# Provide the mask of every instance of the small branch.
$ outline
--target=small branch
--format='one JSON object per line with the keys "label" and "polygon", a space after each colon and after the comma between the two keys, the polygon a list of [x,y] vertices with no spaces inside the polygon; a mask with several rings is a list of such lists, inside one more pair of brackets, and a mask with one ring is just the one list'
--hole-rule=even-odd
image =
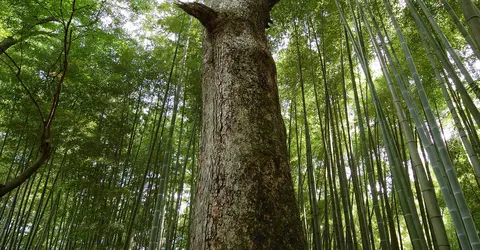
{"label": "small branch", "polygon": [[46,120],[45,127],[49,130],[54,119],[58,105],[60,101],[60,96],[65,78],[68,68],[68,56],[70,51],[73,31],[71,27],[72,22],[74,14],[76,10],[76,0],[73,0],[71,12],[68,20],[64,27],[65,32],[64,37],[63,59],[62,68],[62,73],[57,85],[57,89],[55,93],[50,112],[48,120]]}
{"label": "small branch", "polygon": [[34,104],[40,116],[41,121],[44,122],[45,122],[44,116],[39,104],[36,100],[32,93],[31,93],[27,87],[21,79],[19,75],[17,75],[17,78],[21,85],[27,93],[29,97]]}
{"label": "small branch", "polygon": [[34,96],[25,84],[20,76],[21,72],[21,69],[13,59],[5,52],[4,53],[10,60],[14,65],[17,70],[15,72],[15,69],[6,62],[2,60],[10,69],[15,75],[17,79],[22,87],[27,93],[27,94],[34,104],[36,108],[39,113],[42,123],[46,120],[44,120],[43,112],[42,112],[39,104],[36,100]]}
{"label": "small branch", "polygon": [[51,16],[58,16],[58,13],[57,13],[53,11],[49,8],[46,7],[44,1],[40,2],[39,0],[34,0],[36,4],[40,6],[43,10],[48,12]]}
{"label": "small branch", "polygon": [[269,6],[270,10],[281,0],[269,0]]}
{"label": "small branch", "polygon": [[19,175],[12,180],[5,184],[0,184],[0,198],[19,186],[23,183],[41,167],[44,163],[48,161],[49,158],[52,151],[52,147],[50,139],[50,130],[44,130],[41,137],[40,154],[32,165],[31,165],[26,169]]}
{"label": "small branch", "polygon": [[18,42],[14,37],[10,36],[4,39],[5,40],[0,41],[0,55],[4,53],[5,53],[6,50],[17,43]]}
{"label": "small branch", "polygon": [[[13,35],[6,38],[1,41],[0,42],[0,55],[4,53],[5,53],[6,50],[20,42],[28,38],[40,35],[46,35],[50,36],[53,34],[48,32],[42,31],[32,31],[36,26],[52,22],[57,22],[57,19],[53,17],[48,17],[46,18],[40,19],[38,20],[34,23],[26,25],[26,26],[19,31],[18,30],[17,35]],[[22,37],[19,38],[15,37],[19,35],[18,34]]]}
{"label": "small branch", "polygon": [[[21,185],[23,183],[27,181],[40,167],[48,161],[52,152],[51,131],[52,125],[60,99],[60,95],[67,71],[68,67],[68,56],[70,51],[73,31],[72,26],[73,17],[76,10],[76,0],[73,0],[71,12],[68,21],[63,20],[64,30],[63,48],[61,53],[59,59],[63,57],[63,64],[61,67],[61,73],[59,81],[58,79],[57,89],[54,95],[49,115],[47,120],[45,120],[38,105],[31,94],[21,80],[19,76],[20,72],[20,68],[14,63],[14,64],[18,69],[17,77],[34,102],[42,116],[43,128],[40,143],[40,153],[35,162],[24,170],[18,176],[4,184],[0,184],[0,198]],[[62,12],[62,18],[63,16],[63,10]]]}
{"label": "small branch", "polygon": [[17,76],[20,75],[21,71],[21,69],[12,57],[4,51],[3,52],[7,57],[13,64],[17,70],[15,71],[16,70],[12,70],[12,71],[17,73],[15,73]]}
{"label": "small branch", "polygon": [[214,28],[213,25],[218,16],[217,12],[211,8],[203,4],[194,2],[188,3],[180,2],[180,1],[176,3],[176,5],[183,10],[188,14],[198,19],[207,30],[211,30]]}
{"label": "small branch", "polygon": [[50,16],[41,19],[37,19],[35,22],[28,24],[27,24],[20,30],[19,34],[21,34],[28,33],[29,31],[37,26],[42,25],[48,23],[54,22],[58,22],[58,21],[54,16]]}
{"label": "small branch", "polygon": [[55,16],[49,16],[51,17],[41,18],[43,19],[38,19],[34,24],[34,26],[43,24],[51,22],[58,22],[57,18],[53,17]]}

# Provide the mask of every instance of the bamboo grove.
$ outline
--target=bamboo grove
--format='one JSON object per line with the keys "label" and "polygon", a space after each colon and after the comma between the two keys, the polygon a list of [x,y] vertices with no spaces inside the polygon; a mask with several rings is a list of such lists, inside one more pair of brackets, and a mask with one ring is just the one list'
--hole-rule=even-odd
{"label": "bamboo grove", "polygon": [[[192,214],[191,200],[195,192],[197,158],[201,139],[201,26],[169,2],[150,0],[125,1],[119,0],[62,0],[24,1],[0,0],[0,178],[0,249],[189,249],[189,224]],[[480,249],[480,140],[478,135],[480,126],[480,14],[478,1],[376,0],[282,1],[275,7],[268,33],[277,66],[280,97],[288,139],[287,143],[303,229],[310,249]]]}

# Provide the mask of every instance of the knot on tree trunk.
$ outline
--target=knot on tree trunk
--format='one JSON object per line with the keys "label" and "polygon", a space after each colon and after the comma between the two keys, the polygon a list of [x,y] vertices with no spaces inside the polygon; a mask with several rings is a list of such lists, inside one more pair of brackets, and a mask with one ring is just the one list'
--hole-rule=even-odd
{"label": "knot on tree trunk", "polygon": [[[217,12],[213,9],[203,4],[195,2],[184,3],[184,2],[179,1],[175,4],[183,10],[188,14],[194,17],[199,20],[206,29],[210,32],[214,30],[219,22],[220,17],[220,13]],[[272,9],[280,0],[268,0],[268,8],[266,9],[265,20],[265,28],[269,28],[272,21],[270,17],[270,12]]]}
{"label": "knot on tree trunk", "polygon": [[211,8],[203,4],[195,2],[188,3],[180,2],[180,1],[175,4],[180,8],[183,9],[186,13],[194,17],[200,21],[205,28],[209,31],[213,30],[215,25],[214,25],[216,20],[219,16],[217,12]]}

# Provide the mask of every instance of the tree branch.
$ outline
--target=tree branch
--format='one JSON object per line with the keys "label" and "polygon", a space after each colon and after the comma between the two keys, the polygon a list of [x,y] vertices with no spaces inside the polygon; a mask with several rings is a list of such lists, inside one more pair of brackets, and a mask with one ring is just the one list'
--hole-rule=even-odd
{"label": "tree branch", "polygon": [[6,50],[12,46],[17,43],[17,40],[15,39],[11,36],[8,37],[4,39],[5,40],[0,41],[0,55],[4,53]]}
{"label": "tree branch", "polygon": [[45,120],[42,114],[39,106],[35,101],[33,97],[19,77],[20,72],[20,68],[15,64],[18,69],[17,77],[20,81],[34,102],[42,116],[42,123],[43,127],[41,136],[39,149],[40,153],[36,160],[16,177],[5,184],[0,184],[0,198],[21,185],[21,184],[25,182],[44,164],[48,161],[52,152],[51,133],[51,129],[52,125],[60,99],[60,95],[67,71],[68,67],[68,58],[71,46],[72,36],[73,31],[72,26],[73,17],[76,10],[76,0],[73,0],[71,12],[67,23],[63,22],[64,28],[63,50],[60,54],[60,59],[63,55],[63,64],[61,68],[62,72],[59,81],[58,79],[57,89],[54,96],[48,119]]}
{"label": "tree branch", "polygon": [[5,51],[4,53],[10,60],[13,64],[15,66],[16,70],[6,62],[2,60],[10,69],[15,75],[17,79],[21,85],[27,93],[27,94],[34,104],[36,108],[39,113],[42,123],[46,120],[44,120],[43,112],[42,112],[39,104],[36,100],[34,96],[25,84],[20,76],[21,72],[21,69],[13,59],[13,58],[9,56]]}
{"label": "tree branch", "polygon": [[58,22],[58,21],[55,17],[51,16],[50,17],[42,18],[43,19],[39,19],[32,25],[34,26],[43,24],[51,22]]}
{"label": "tree branch", "polygon": [[71,13],[67,22],[64,27],[65,34],[64,35],[64,41],[63,56],[64,54],[62,69],[62,73],[57,85],[57,90],[54,95],[54,97],[51,108],[49,117],[46,123],[45,127],[49,130],[54,119],[56,112],[57,107],[60,101],[60,96],[65,78],[67,73],[68,67],[68,56],[70,51],[73,31],[71,27],[72,22],[74,14],[76,10],[75,5],[76,7],[76,0],[73,0]]}
{"label": "tree branch", "polygon": [[58,20],[54,17],[47,17],[45,18],[39,19],[35,22],[27,25],[22,28],[22,29],[16,33],[21,35],[21,39],[15,38],[14,36],[10,36],[0,41],[0,55],[4,53],[8,49],[23,40],[27,39],[27,38],[39,35],[51,35],[51,33],[43,31],[29,31],[32,29],[36,26],[52,22],[57,22]]}
{"label": "tree branch", "polygon": [[52,147],[50,139],[50,132],[48,128],[48,130],[44,129],[41,138],[40,154],[32,165],[31,165],[26,169],[19,175],[4,185],[0,183],[0,198],[11,191],[19,186],[23,183],[41,167],[49,158],[52,151]]}
{"label": "tree branch", "polygon": [[212,30],[214,25],[213,25],[218,16],[217,12],[211,8],[203,4],[194,2],[187,3],[181,2],[180,1],[176,3],[176,5],[183,10],[188,14],[198,19],[207,30]]}

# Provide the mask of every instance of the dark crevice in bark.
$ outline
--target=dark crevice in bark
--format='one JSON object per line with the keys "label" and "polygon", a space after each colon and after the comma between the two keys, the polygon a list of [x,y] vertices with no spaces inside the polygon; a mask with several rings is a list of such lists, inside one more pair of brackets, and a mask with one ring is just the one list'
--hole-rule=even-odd
{"label": "dark crevice in bark", "polygon": [[270,0],[269,2],[269,6],[270,10],[281,0]]}
{"label": "dark crevice in bark", "polygon": [[214,29],[214,24],[215,22],[218,17],[218,13],[216,11],[209,7],[205,5],[200,3],[192,2],[188,3],[178,2],[176,5],[190,15],[198,19],[207,30],[210,31]]}

